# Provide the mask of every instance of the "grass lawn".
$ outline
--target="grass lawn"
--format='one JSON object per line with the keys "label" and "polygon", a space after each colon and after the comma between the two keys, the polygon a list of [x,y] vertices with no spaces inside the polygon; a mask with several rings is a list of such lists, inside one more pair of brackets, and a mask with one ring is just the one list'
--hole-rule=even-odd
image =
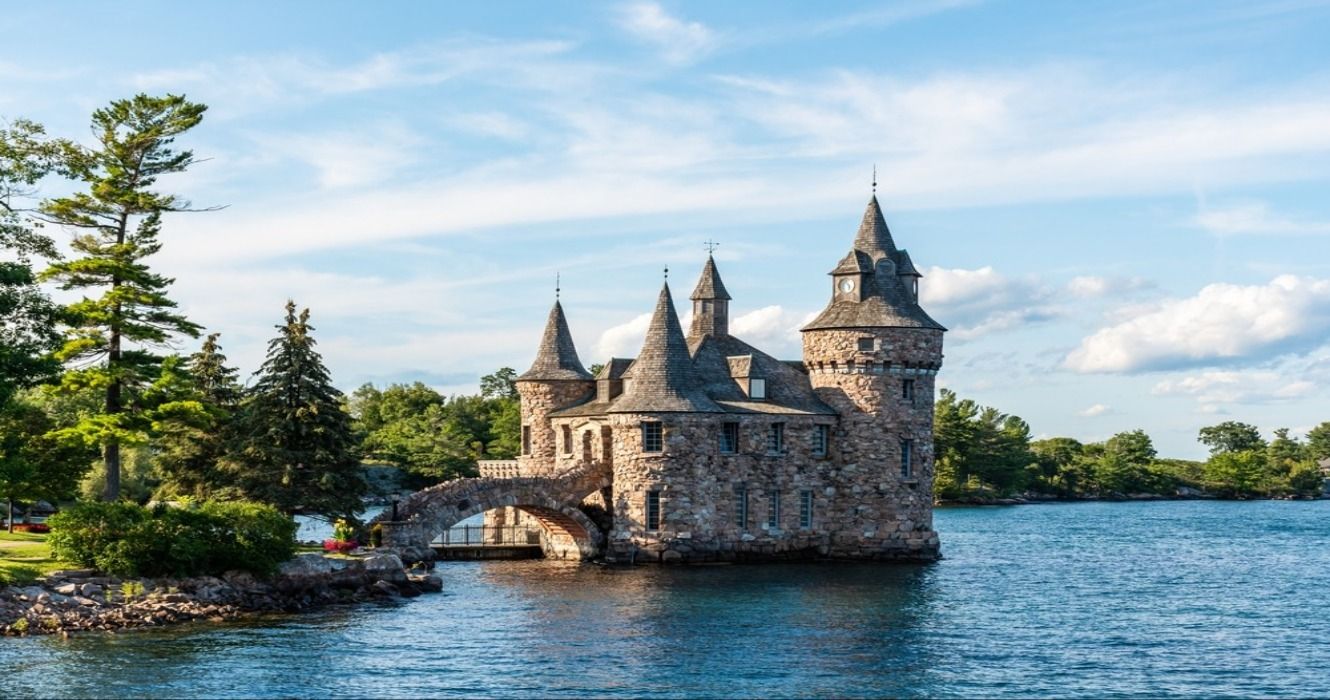
{"label": "grass lawn", "polygon": [[77,567],[68,563],[58,561],[52,558],[45,534],[27,533],[11,533],[0,531],[0,585],[27,585],[49,572]]}

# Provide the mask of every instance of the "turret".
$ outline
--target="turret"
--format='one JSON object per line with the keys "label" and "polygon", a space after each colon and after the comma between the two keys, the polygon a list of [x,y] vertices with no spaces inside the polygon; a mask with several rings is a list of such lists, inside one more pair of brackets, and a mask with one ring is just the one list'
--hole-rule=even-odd
{"label": "turret", "polygon": [[615,403],[611,413],[717,412],[721,410],[703,391],[673,303],[669,287],[666,283],[662,289],[641,350],[631,366],[623,374],[623,396]]}
{"label": "turret", "polygon": [[728,336],[728,304],[731,299],[719,275],[713,258],[709,255],[697,285],[690,298],[693,302],[693,313],[689,337],[696,338],[707,335]]}
{"label": "turret", "polygon": [[595,391],[594,377],[581,365],[560,303],[556,301],[549,315],[536,358],[529,370],[517,378],[516,387],[521,399],[521,441],[519,468],[523,475],[536,475],[549,473],[554,469],[557,445],[549,413],[586,401]]}
{"label": "turret", "polygon": [[[892,517],[907,518],[915,529],[931,529],[932,445],[934,378],[942,363],[943,328],[918,305],[918,281],[921,276],[907,253],[896,248],[876,196],[871,197],[850,251],[830,273],[833,285],[831,299],[823,311],[803,328],[804,360],[815,392],[841,414],[844,430],[859,439],[846,439],[846,459],[867,469],[891,489]],[[866,521],[862,526],[868,531],[875,524]]]}

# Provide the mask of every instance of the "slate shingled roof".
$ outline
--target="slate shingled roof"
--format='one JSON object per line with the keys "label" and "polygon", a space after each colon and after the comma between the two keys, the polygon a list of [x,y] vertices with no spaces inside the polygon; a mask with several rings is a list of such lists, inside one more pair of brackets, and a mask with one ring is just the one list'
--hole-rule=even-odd
{"label": "slate shingled roof", "polygon": [[[813,391],[807,375],[786,362],[778,360],[733,336],[708,335],[689,342],[697,373],[706,393],[728,412],[739,413],[823,414],[834,415],[835,411],[820,400]],[[754,401],[748,398],[745,386],[735,378],[762,378],[766,380],[767,399]]]}
{"label": "slate shingled roof", "polygon": [[835,295],[818,317],[803,327],[802,331],[842,328],[871,328],[890,327],[947,330],[923,311],[902,279],[901,275],[920,276],[908,253],[895,247],[875,194],[868,205],[855,238],[854,248],[830,274],[864,274],[863,300],[859,301]]}
{"label": "slate shingled roof", "polygon": [[693,412],[719,412],[723,410],[703,392],[674,306],[668,284],[664,284],[640,353],[633,363],[623,375],[625,382],[624,391],[609,407],[608,412],[616,413]]}
{"label": "slate shingled roof", "polygon": [[694,300],[710,299],[731,300],[732,298],[725,288],[716,268],[713,258],[709,255],[698,283],[690,298]]}
{"label": "slate shingled roof", "polygon": [[560,303],[556,301],[550,312],[535,361],[529,370],[517,378],[517,381],[581,380],[592,380],[592,376],[582,365],[579,359]]}

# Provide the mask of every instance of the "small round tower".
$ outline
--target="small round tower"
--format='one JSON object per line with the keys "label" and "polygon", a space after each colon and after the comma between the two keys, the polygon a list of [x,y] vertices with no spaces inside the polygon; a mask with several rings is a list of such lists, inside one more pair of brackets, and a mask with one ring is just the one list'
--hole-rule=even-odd
{"label": "small round tower", "polygon": [[546,475],[554,472],[557,453],[557,437],[551,423],[550,413],[583,402],[595,393],[594,377],[580,363],[560,302],[556,301],[550,312],[535,361],[529,370],[517,378],[515,385],[520,396],[521,416],[521,446],[518,460],[520,474],[527,476]]}
{"label": "small round tower", "polygon": [[884,558],[936,558],[939,542],[932,528],[933,438],[934,381],[941,366],[944,328],[925,313],[918,303],[918,272],[906,251],[895,246],[875,195],[869,203],[851,250],[832,271],[832,299],[820,315],[803,328],[803,359],[816,394],[841,414],[839,441],[844,466],[840,471],[836,488],[862,494],[861,499],[847,501],[838,517],[863,537],[860,541],[833,545]]}

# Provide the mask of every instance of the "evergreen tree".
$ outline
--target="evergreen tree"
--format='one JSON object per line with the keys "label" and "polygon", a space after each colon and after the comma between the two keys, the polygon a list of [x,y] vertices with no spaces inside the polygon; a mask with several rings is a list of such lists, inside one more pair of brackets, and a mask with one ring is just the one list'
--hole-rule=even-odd
{"label": "evergreen tree", "polygon": [[74,497],[80,479],[89,469],[92,456],[89,451],[76,444],[58,441],[51,434],[55,424],[40,408],[18,398],[0,406],[0,496],[6,500],[9,531],[13,532],[13,508],[15,500],[32,501],[41,499],[55,501]]}
{"label": "evergreen tree", "polygon": [[1306,451],[1309,458],[1316,460],[1330,458],[1330,421],[1326,421],[1311,429],[1307,435]]}
{"label": "evergreen tree", "polygon": [[242,390],[236,378],[237,370],[226,365],[226,359],[217,341],[219,334],[214,333],[207,337],[200,350],[189,357],[184,372],[183,400],[177,402],[179,410],[170,410],[165,405],[158,411],[167,414],[158,423],[154,451],[157,469],[163,479],[158,495],[162,497],[190,496],[200,500],[224,494],[227,484],[226,474],[217,467],[225,454],[232,432],[232,419],[239,406]]}
{"label": "evergreen tree", "polygon": [[350,415],[342,407],[342,395],[331,383],[329,374],[315,348],[307,309],[297,315],[295,302],[287,302],[285,323],[278,325],[279,335],[270,342],[266,358],[242,407],[237,424],[237,447],[224,464],[243,493],[250,499],[269,503],[288,513],[299,511],[331,518],[353,519],[360,507],[365,485],[360,473]]}
{"label": "evergreen tree", "polygon": [[1217,425],[1204,427],[1199,430],[1198,441],[1208,446],[1212,455],[1260,450],[1265,450],[1267,446],[1257,427],[1249,424],[1235,421],[1226,421]]}
{"label": "evergreen tree", "polygon": [[161,360],[149,350],[166,344],[176,333],[196,337],[200,328],[175,311],[176,305],[165,293],[173,280],[152,272],[144,261],[160,249],[159,235],[163,213],[189,210],[187,201],[151,189],[160,176],[184,171],[195,161],[192,152],[172,149],[174,139],[200,123],[206,107],[179,96],[152,97],[141,94],[127,100],[118,100],[92,114],[92,125],[98,145],[90,149],[67,147],[61,168],[87,187],[86,191],[44,202],[41,211],[46,220],[79,231],[71,243],[77,257],[52,264],[43,277],[58,281],[62,290],[101,290],[97,298],[86,297],[67,306],[69,333],[57,357],[74,367],[65,376],[64,385],[72,389],[91,386],[104,390],[105,401],[102,413],[83,422],[77,429],[87,441],[101,444],[106,471],[105,499],[113,500],[119,497],[120,446],[145,441],[148,429],[139,393],[158,375]]}

